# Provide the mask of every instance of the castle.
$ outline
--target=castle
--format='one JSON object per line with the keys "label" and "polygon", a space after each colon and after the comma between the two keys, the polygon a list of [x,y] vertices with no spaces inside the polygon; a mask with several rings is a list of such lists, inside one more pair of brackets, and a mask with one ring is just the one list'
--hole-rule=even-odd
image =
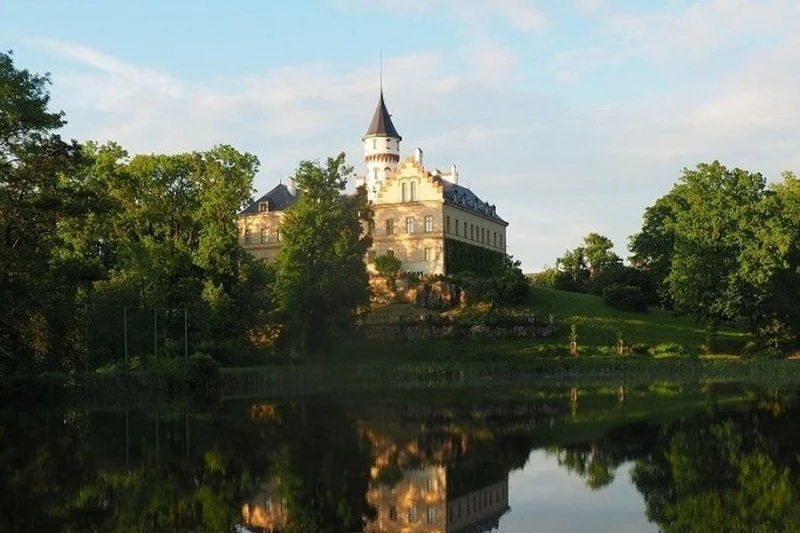
{"label": "castle", "polygon": [[[365,259],[370,267],[378,255],[393,255],[401,261],[403,271],[432,275],[456,273],[462,271],[480,272],[495,267],[506,257],[507,223],[497,213],[495,205],[485,202],[470,189],[459,184],[459,174],[454,164],[448,172],[425,168],[422,149],[416,148],[413,155],[401,161],[400,144],[402,140],[387,109],[381,87],[378,103],[366,133],[362,138],[367,174],[357,176],[356,186],[365,186],[374,214],[374,226],[367,229],[372,233],[373,243]],[[281,223],[284,213],[302,195],[290,177],[286,184],[281,183],[255,201],[239,214],[238,227],[241,245],[256,257],[272,260],[277,256],[281,241]]]}

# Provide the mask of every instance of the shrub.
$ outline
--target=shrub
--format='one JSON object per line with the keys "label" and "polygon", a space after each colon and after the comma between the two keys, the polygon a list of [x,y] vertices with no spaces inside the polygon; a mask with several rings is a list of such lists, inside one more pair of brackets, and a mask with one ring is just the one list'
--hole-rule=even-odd
{"label": "shrub", "polygon": [[611,284],[603,290],[603,300],[605,304],[615,309],[623,311],[642,312],[647,312],[647,302],[640,288],[635,286],[618,284]]}
{"label": "shrub", "polygon": [[395,280],[401,268],[401,261],[394,256],[386,254],[388,255],[382,255],[377,257],[374,262],[375,268],[379,275],[386,279],[389,286],[393,290],[395,286]]}
{"label": "shrub", "polygon": [[690,352],[686,347],[681,344],[672,342],[673,343],[664,343],[654,346],[651,350],[651,354],[654,356],[667,356],[679,358],[692,359],[699,358],[699,353],[695,352]]}
{"label": "shrub", "polygon": [[781,359],[785,357],[784,353],[778,348],[773,346],[766,346],[762,343],[758,342],[750,341],[743,346],[741,353],[742,357],[747,358],[779,359]]}
{"label": "shrub", "polygon": [[530,287],[528,280],[521,270],[519,261],[514,261],[509,258],[505,262],[503,268],[496,273],[493,280],[498,299],[502,303],[521,303],[527,300]]}
{"label": "shrub", "polygon": [[650,346],[646,343],[636,343],[630,346],[630,350],[634,353],[638,355],[648,355],[650,351]]}
{"label": "shrub", "polygon": [[210,356],[204,353],[197,353],[190,356],[186,366],[185,377],[187,388],[194,393],[204,397],[213,397],[218,389],[220,375],[217,362]]}

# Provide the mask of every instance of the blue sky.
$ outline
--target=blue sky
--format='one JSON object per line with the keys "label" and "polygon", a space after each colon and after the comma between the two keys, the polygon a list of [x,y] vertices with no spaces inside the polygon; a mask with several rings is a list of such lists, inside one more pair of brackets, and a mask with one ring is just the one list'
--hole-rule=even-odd
{"label": "blue sky", "polygon": [[262,167],[255,184],[262,193],[293,172],[300,160],[323,158],[344,150],[357,171],[363,170],[360,141],[377,101],[379,54],[383,52],[385,97],[408,156],[420,145],[427,166],[447,169],[456,162],[462,180],[509,221],[509,253],[522,260],[526,271],[538,271],[593,230],[611,237],[620,255],[627,257],[627,237],[639,229],[644,208],[669,189],[684,167],[715,159],[779,179],[781,171],[800,168],[800,71],[799,2],[792,0],[342,0],[191,2],[187,0],[120,2],[44,0],[3,0],[0,4],[0,44],[14,51],[18,66],[52,74],[52,105],[67,112],[66,135],[82,140],[117,141],[133,153],[203,150],[224,142],[259,156]]}

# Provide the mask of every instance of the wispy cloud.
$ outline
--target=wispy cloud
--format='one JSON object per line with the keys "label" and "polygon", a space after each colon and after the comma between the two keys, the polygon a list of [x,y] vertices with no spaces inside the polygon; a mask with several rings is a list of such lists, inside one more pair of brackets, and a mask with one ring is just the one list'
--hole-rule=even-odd
{"label": "wispy cloud", "polygon": [[724,51],[733,49],[749,39],[765,42],[793,30],[800,21],[800,4],[794,0],[694,0],[677,2],[666,2],[655,8],[642,9],[620,8],[602,10],[594,43],[590,46],[562,52],[556,57],[559,77],[574,80],[586,73],[604,67],[614,66],[631,59],[643,59],[665,68],[699,62],[713,61]]}
{"label": "wispy cloud", "polygon": [[[782,44],[760,50],[722,76],[705,83],[703,92],[690,82],[678,90],[637,95],[611,105],[585,105],[557,93],[541,94],[542,88],[509,83],[517,71],[518,52],[485,38],[461,49],[459,54],[420,53],[386,58],[383,66],[387,103],[404,138],[404,153],[422,145],[430,166],[444,168],[456,161],[463,179],[511,221],[510,251],[531,270],[550,262],[591,230],[609,235],[624,256],[627,236],[638,228],[642,210],[677,179],[681,167],[716,158],[777,177],[781,170],[800,167],[800,119],[795,103],[800,90],[800,41],[776,35]],[[166,152],[202,149],[223,141],[257,154],[263,165],[256,184],[262,191],[293,170],[300,159],[322,157],[344,150],[358,169],[362,150],[359,140],[369,120],[377,97],[374,68],[356,65],[346,70],[319,61],[272,69],[229,81],[224,88],[178,79],[174,74],[134,64],[76,43],[44,39],[35,45],[67,61],[53,63],[54,105],[67,111],[69,134],[82,139],[115,140],[134,152]],[[588,48],[580,55],[589,67],[602,60],[602,53]]]}

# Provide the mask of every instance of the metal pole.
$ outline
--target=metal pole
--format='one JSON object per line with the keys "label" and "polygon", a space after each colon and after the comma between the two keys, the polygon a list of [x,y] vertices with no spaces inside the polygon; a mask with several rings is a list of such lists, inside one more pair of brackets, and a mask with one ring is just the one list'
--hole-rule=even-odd
{"label": "metal pole", "polygon": [[158,357],[157,356],[157,344],[158,346],[157,339],[157,310],[155,307],[153,311],[154,313],[153,319],[154,329],[154,358]]}
{"label": "metal pole", "polygon": [[88,304],[85,304],[85,343],[86,347],[85,362],[85,373],[88,373],[89,351],[89,308]]}
{"label": "metal pole", "polygon": [[128,345],[127,314],[127,307],[124,307],[123,317],[124,325],[124,359],[127,366],[128,360]]}
{"label": "metal pole", "polygon": [[125,423],[126,445],[126,468],[130,469],[130,441],[129,418],[129,412],[130,411],[126,410],[125,415]]}
{"label": "metal pole", "polygon": [[188,310],[184,308],[184,355],[187,360],[188,358]]}

